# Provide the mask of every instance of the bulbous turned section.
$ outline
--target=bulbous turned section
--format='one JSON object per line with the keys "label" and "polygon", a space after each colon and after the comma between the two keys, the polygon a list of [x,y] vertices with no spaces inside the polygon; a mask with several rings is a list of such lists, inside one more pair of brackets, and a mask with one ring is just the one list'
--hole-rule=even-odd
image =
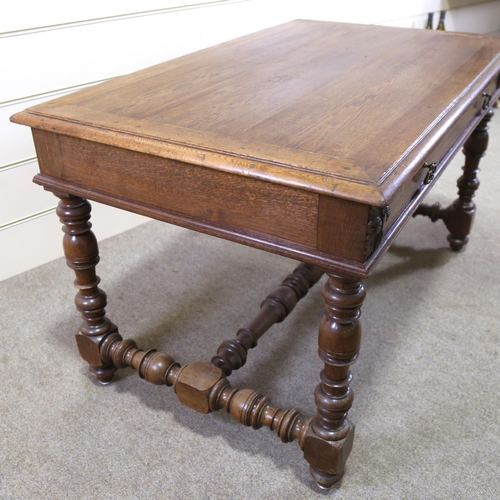
{"label": "bulbous turned section", "polygon": [[258,429],[264,426],[268,427],[271,431],[275,431],[283,442],[287,443],[296,440],[300,440],[303,435],[309,426],[310,422],[305,420],[296,409],[283,410],[272,406],[269,399],[256,391],[248,389],[232,389],[228,383],[224,387],[220,387],[219,393],[214,400],[214,404],[219,408],[224,408],[233,418],[241,423],[254,429]]}
{"label": "bulbous turned section", "polygon": [[224,341],[219,347],[216,354],[210,362],[223,370],[227,377],[234,371],[240,368],[246,363],[248,351],[257,346],[257,341],[272,325],[283,321],[295,307],[299,300],[307,294],[309,290],[323,276],[323,271],[315,266],[302,263],[272,292],[262,302],[260,311],[250,324],[238,331],[235,339]]}
{"label": "bulbous turned section", "polygon": [[77,346],[81,357],[89,363],[89,370],[101,383],[106,384],[112,381],[116,368],[111,361],[105,361],[100,357],[99,345],[106,337],[112,334],[117,334],[117,327],[105,316],[105,309],[107,302],[106,294],[98,287],[100,280],[96,273],[96,266],[99,261],[98,245],[90,224],[91,205],[85,199],[60,193],[56,193],[60,200],[56,211],[63,225],[64,236],[63,241],[63,246],[67,264],[75,273],[76,279],[74,284],[78,291],[75,297],[75,304],[83,319],[80,329],[76,337]]}
{"label": "bulbous turned section", "polygon": [[354,396],[350,386],[353,374],[349,373],[346,379],[337,382],[328,379],[322,371],[321,376],[321,383],[316,387],[314,395],[318,411],[315,423],[314,429],[317,435],[327,440],[336,440],[343,439],[349,433],[350,425],[347,416],[347,412],[351,407],[353,402]]}
{"label": "bulbous turned section", "polygon": [[252,331],[247,328],[243,328],[238,330],[236,338],[222,342],[217,351],[217,355],[212,358],[211,363],[223,370],[226,376],[230,375],[232,371],[240,368],[246,363],[248,351],[257,346],[257,335]]}
{"label": "bulbous turned section", "polygon": [[465,156],[465,163],[463,167],[463,175],[457,180],[458,193],[458,197],[447,210],[447,216],[444,220],[447,228],[450,232],[447,238],[453,251],[461,251],[469,241],[468,235],[471,231],[474,220],[476,209],[473,199],[480,183],[478,177],[480,160],[486,153],[489,139],[488,132],[488,124],[494,114],[493,110],[489,110],[478,125],[464,145],[463,152]]}
{"label": "bulbous turned section", "polygon": [[354,426],[349,420],[347,415],[354,398],[350,385],[352,378],[349,367],[358,357],[361,338],[361,327],[359,319],[365,294],[364,286],[358,281],[329,274],[329,279],[322,290],[325,301],[325,315],[320,325],[318,355],[325,364],[320,376],[320,382],[315,391],[315,401],[317,408],[317,414],[303,438],[302,447],[305,459],[309,462],[312,474],[320,487],[329,488],[342,477],[346,461],[352,448],[354,433]]}
{"label": "bulbous turned section", "polygon": [[167,354],[154,350],[144,351],[138,348],[134,340],[129,339],[123,340],[118,336],[110,336],[101,343],[101,355],[103,359],[111,361],[118,368],[130,367],[137,370],[140,377],[153,384],[171,386],[174,384],[181,366],[175,360]]}
{"label": "bulbous turned section", "polygon": [[430,218],[433,223],[440,219],[443,219],[445,210],[442,207],[438,202],[432,205],[421,203],[412,216],[415,217],[418,215],[426,216]]}

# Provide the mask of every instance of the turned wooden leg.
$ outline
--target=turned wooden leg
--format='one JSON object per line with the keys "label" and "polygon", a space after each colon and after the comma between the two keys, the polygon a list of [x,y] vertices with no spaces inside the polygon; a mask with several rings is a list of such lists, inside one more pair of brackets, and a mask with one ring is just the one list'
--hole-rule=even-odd
{"label": "turned wooden leg", "polygon": [[472,200],[475,192],[479,186],[479,181],[477,177],[480,159],[485,155],[488,143],[488,123],[491,119],[493,115],[493,111],[489,110],[464,145],[465,164],[463,168],[463,175],[457,180],[458,194],[459,196],[449,208],[445,221],[447,227],[450,232],[448,239],[451,249],[455,251],[461,251],[468,241],[468,236],[471,230],[476,210],[475,204]]}
{"label": "turned wooden leg", "polygon": [[320,375],[321,381],[315,391],[315,399],[317,407],[317,414],[305,435],[303,445],[305,459],[309,462],[312,475],[322,488],[329,488],[342,477],[346,461],[352,448],[354,433],[354,425],[346,417],[353,400],[353,395],[350,385],[352,377],[349,367],[357,358],[361,341],[360,310],[366,293],[361,281],[346,279],[331,274],[323,289],[326,308],[319,332],[319,356],[326,365]]}
{"label": "turned wooden leg", "polygon": [[485,155],[488,143],[488,123],[493,115],[493,111],[489,110],[464,145],[465,164],[463,168],[463,175],[457,180],[458,193],[459,197],[448,207],[443,209],[439,203],[432,205],[421,204],[413,215],[422,215],[430,217],[433,222],[441,218],[450,232],[447,238],[453,251],[459,251],[463,250],[468,241],[472,227],[476,210],[476,206],[472,200],[479,185],[478,176],[480,159]]}
{"label": "turned wooden leg", "polygon": [[85,199],[60,193],[55,193],[60,199],[57,209],[57,213],[63,225],[64,236],[63,241],[64,251],[68,266],[74,270],[76,277],[75,286],[78,290],[75,300],[76,307],[82,315],[83,321],[79,331],[76,336],[77,345],[81,357],[89,363],[89,370],[101,383],[106,384],[112,381],[116,368],[113,363],[108,360],[104,361],[100,354],[100,343],[109,336],[122,340],[117,332],[117,328],[105,315],[106,295],[98,286],[100,279],[96,274],[96,266],[99,261],[97,241],[91,229],[90,218],[91,206]]}

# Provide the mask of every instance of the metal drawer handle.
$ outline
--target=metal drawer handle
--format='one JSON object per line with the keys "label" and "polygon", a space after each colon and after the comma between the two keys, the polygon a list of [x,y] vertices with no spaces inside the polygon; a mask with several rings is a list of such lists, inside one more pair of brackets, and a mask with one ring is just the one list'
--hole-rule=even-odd
{"label": "metal drawer handle", "polygon": [[492,98],[492,94],[490,93],[483,92],[482,95],[482,96],[486,98],[483,103],[482,109],[484,110],[488,108],[490,106]]}
{"label": "metal drawer handle", "polygon": [[429,164],[428,163],[424,163],[423,168],[428,168],[429,170],[424,180],[424,184],[426,185],[430,184],[435,177],[435,175],[437,167],[437,163],[433,163]]}

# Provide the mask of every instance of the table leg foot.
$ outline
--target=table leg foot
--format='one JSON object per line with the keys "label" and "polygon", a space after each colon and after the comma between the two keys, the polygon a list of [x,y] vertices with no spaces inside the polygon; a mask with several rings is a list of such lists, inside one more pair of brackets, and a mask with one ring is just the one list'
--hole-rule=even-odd
{"label": "table leg foot", "polygon": [[455,236],[451,234],[449,234],[447,238],[448,241],[450,246],[450,249],[455,252],[460,252],[464,250],[466,245],[468,242],[469,238],[467,237],[460,238]]}
{"label": "table leg foot", "polygon": [[100,366],[89,366],[89,372],[96,377],[96,378],[101,385],[108,385],[112,383],[115,373],[117,369],[113,366],[106,367]]}
{"label": "table leg foot", "polygon": [[333,488],[335,484],[341,480],[344,474],[344,470],[338,474],[328,474],[321,471],[311,466],[310,467],[310,473],[317,483],[319,488],[325,490],[329,490]]}
{"label": "table leg foot", "polygon": [[312,476],[321,488],[329,489],[342,478],[345,469],[345,465],[352,449],[354,434],[354,427],[349,421],[346,427],[347,434],[344,438],[335,440],[328,440],[317,435],[313,429],[314,422],[306,431],[303,439],[301,445],[304,452],[304,457],[310,465],[310,471]]}
{"label": "table leg foot", "polygon": [[116,369],[115,365],[108,360],[103,360],[100,354],[100,346],[110,336],[115,339],[120,338],[117,328],[105,315],[105,309],[107,302],[106,295],[98,286],[100,279],[96,274],[96,266],[99,261],[98,245],[95,237],[91,229],[90,219],[91,207],[86,199],[62,193],[55,193],[60,199],[57,209],[57,213],[63,225],[64,238],[63,245],[67,264],[75,273],[76,279],[74,283],[78,291],[75,297],[75,304],[83,319],[80,329],[76,336],[76,341],[81,357],[88,362],[90,371],[101,384],[109,384],[112,380]]}

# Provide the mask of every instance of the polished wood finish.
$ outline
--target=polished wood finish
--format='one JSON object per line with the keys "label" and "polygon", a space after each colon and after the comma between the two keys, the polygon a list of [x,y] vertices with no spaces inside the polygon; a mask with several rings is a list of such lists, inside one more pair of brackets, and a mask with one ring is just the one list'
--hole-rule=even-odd
{"label": "polished wood finish", "polygon": [[74,283],[78,291],[75,300],[76,307],[82,316],[83,322],[76,337],[77,346],[81,357],[89,363],[89,369],[102,384],[110,383],[117,368],[114,364],[101,358],[99,350],[100,343],[111,334],[117,334],[117,328],[105,315],[106,295],[98,286],[101,280],[96,274],[96,266],[99,261],[98,245],[95,237],[91,229],[90,219],[91,207],[88,201],[81,198],[61,193],[54,193],[61,198],[56,211],[63,225],[64,236],[63,241],[63,246],[67,264],[75,272],[76,278]]}
{"label": "polished wood finish", "polygon": [[231,227],[236,231],[262,233],[287,241],[292,241],[312,248],[316,246],[316,224],[318,200],[317,195],[291,188],[279,186],[256,179],[235,176],[225,172],[212,170],[164,158],[159,158],[70,137],[60,136],[59,141],[62,161],[65,169],[65,180],[95,190],[100,190],[117,197],[133,198],[135,202],[146,206],[151,205],[163,211],[174,212],[191,219],[212,221],[213,225]]}
{"label": "polished wood finish", "polygon": [[317,414],[305,438],[304,451],[306,460],[310,463],[312,475],[322,487],[329,488],[342,477],[345,463],[351,450],[354,434],[354,426],[346,416],[352,404],[353,394],[350,385],[352,377],[349,367],[358,357],[361,338],[361,327],[359,319],[365,294],[364,287],[360,281],[346,279],[329,274],[329,280],[324,284],[323,293],[326,307],[325,315],[319,329],[319,355],[325,366],[321,374],[321,381],[315,391],[315,400],[317,407]]}
{"label": "polished wood finish", "polygon": [[111,334],[101,343],[100,352],[102,359],[119,367],[130,367],[138,370],[140,377],[154,384],[172,386],[181,403],[190,408],[204,414],[224,409],[242,424],[257,429],[266,426],[277,433],[281,440],[286,443],[298,439],[301,445],[311,421],[304,419],[296,409],[283,410],[272,407],[268,398],[257,392],[247,389],[233,389],[221,369],[205,362],[196,361],[181,367],[170,355],[153,350],[145,351],[138,348],[135,342],[130,339],[122,340],[118,334]]}
{"label": "polished wood finish", "polygon": [[257,346],[257,341],[272,325],[283,321],[295,307],[299,300],[305,296],[313,285],[317,283],[323,274],[322,270],[309,264],[300,264],[291,274],[286,277],[282,284],[267,296],[262,303],[259,313],[248,325],[237,332],[237,337],[231,340],[223,342],[217,350],[217,355],[212,358],[212,364],[221,368],[228,376],[235,370],[241,368],[246,362],[248,350]]}
{"label": "polished wood finish", "polygon": [[[112,80],[27,110],[12,119],[33,127],[41,172],[36,181],[49,189],[64,191],[253,246],[359,278],[366,278],[377,263],[377,245],[390,243],[412,214],[405,211],[409,200],[426,190],[424,163],[437,163],[439,174],[484,115],[485,93],[494,101],[499,95],[500,39],[493,37],[442,32],[303,21],[296,21]],[[372,246],[365,243],[373,228],[369,223],[374,208],[390,212]],[[38,137],[39,130],[57,137]]]}
{"label": "polished wood finish", "polygon": [[[477,185],[478,163],[486,148],[490,105],[500,96],[500,37],[308,21],[294,21],[97,85],[21,112],[11,119],[32,128],[40,169],[34,181],[61,197],[58,213],[64,225],[66,259],[77,276],[77,307],[85,320],[76,340],[81,354],[101,382],[109,382],[116,368],[130,366],[149,383],[172,386],[182,404],[203,414],[225,408],[238,422],[256,429],[267,425],[285,442],[297,440],[319,486],[329,488],[341,478],[354,440],[354,426],[347,416],[353,400],[350,366],[358,357],[361,335],[359,317],[365,292],[361,280],[368,277],[414,212],[445,220],[453,250],[466,245],[476,207],[472,201]],[[123,340],[105,314],[106,299],[94,270],[98,259],[97,244],[89,226],[90,208],[86,198],[302,261],[292,273],[264,300],[256,317],[231,340],[223,342],[211,362],[197,361],[181,366],[169,354],[140,350],[132,339]],[[284,320],[307,291],[319,280],[324,270],[329,275],[323,291],[326,309],[319,333],[319,355],[325,366],[314,394],[317,414],[307,420],[296,409],[280,410],[256,390],[231,388],[227,377],[245,364],[249,350],[274,323]],[[457,200],[445,211],[421,203],[452,158],[465,142],[466,161]]]}

